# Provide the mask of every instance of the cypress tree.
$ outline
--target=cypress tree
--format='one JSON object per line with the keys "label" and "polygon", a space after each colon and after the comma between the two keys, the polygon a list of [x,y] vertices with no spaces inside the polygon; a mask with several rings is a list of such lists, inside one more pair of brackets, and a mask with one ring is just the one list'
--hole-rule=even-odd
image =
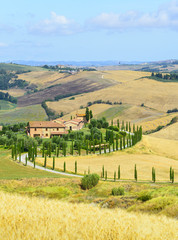
{"label": "cypress tree", "polygon": [[113,139],[113,151],[115,151],[115,144]]}
{"label": "cypress tree", "polygon": [[47,161],[47,157],[45,153],[44,162],[44,167],[46,168]]}
{"label": "cypress tree", "polygon": [[51,156],[51,142],[49,142],[49,149],[48,152],[49,150],[48,154],[50,158]]}
{"label": "cypress tree", "polygon": [[114,181],[116,181],[116,171],[114,171]]}
{"label": "cypress tree", "polygon": [[91,109],[89,112],[89,119],[92,119],[93,118],[93,114]]}
{"label": "cypress tree", "polygon": [[105,171],[105,182],[107,179],[107,171]]}
{"label": "cypress tree", "polygon": [[172,183],[174,183],[174,169],[172,169]]}
{"label": "cypress tree", "polygon": [[14,158],[14,145],[12,145],[11,156],[13,160]]}
{"label": "cypress tree", "polygon": [[111,121],[111,126],[113,126],[113,118]]}
{"label": "cypress tree", "polygon": [[34,164],[34,169],[35,167],[35,157],[33,162]]}
{"label": "cypress tree", "polygon": [[77,174],[77,161],[75,161],[75,174]]}
{"label": "cypress tree", "polygon": [[81,146],[79,142],[78,149],[78,153],[80,157],[81,154]]}
{"label": "cypress tree", "polygon": [[128,122],[126,122],[126,131],[128,131]]}
{"label": "cypress tree", "polygon": [[111,144],[109,140],[109,154],[111,151]]}
{"label": "cypress tree", "polygon": [[120,140],[120,150],[122,150],[122,137]]}
{"label": "cypress tree", "polygon": [[135,124],[133,124],[133,134],[135,131]]}
{"label": "cypress tree", "polygon": [[134,173],[134,177],[137,182],[137,170],[136,165],[135,163]]}
{"label": "cypress tree", "polygon": [[125,136],[123,136],[123,147],[125,150]]}
{"label": "cypress tree", "polygon": [[131,125],[129,121],[129,132],[131,132]]}
{"label": "cypress tree", "polygon": [[89,149],[90,153],[92,152],[91,143],[91,141],[89,141],[89,142],[90,151]]}
{"label": "cypress tree", "polygon": [[53,156],[53,166],[52,168],[54,171],[55,167],[55,156]]}
{"label": "cypress tree", "polygon": [[152,181],[155,182],[156,180],[155,168],[153,166],[152,168]]}
{"label": "cypress tree", "polygon": [[104,178],[104,166],[103,164],[102,171],[102,178]]}
{"label": "cypress tree", "polygon": [[127,149],[129,146],[129,139],[127,137]]}
{"label": "cypress tree", "polygon": [[89,121],[90,117],[90,115],[88,107],[86,107],[86,113],[85,111],[87,123]]}
{"label": "cypress tree", "polygon": [[118,136],[117,134],[116,141],[116,151],[118,151]]}
{"label": "cypress tree", "polygon": [[59,145],[57,148],[57,157],[59,157]]}
{"label": "cypress tree", "polygon": [[125,130],[124,121],[123,119],[122,121],[122,125],[121,129],[124,130]]}
{"label": "cypress tree", "polygon": [[120,178],[120,164],[118,167],[118,181]]}
{"label": "cypress tree", "polygon": [[103,143],[103,135],[101,131],[101,143]]}
{"label": "cypress tree", "polygon": [[170,181],[172,181],[172,165],[170,168]]}
{"label": "cypress tree", "polygon": [[101,155],[101,141],[99,144],[99,152]]}
{"label": "cypress tree", "polygon": [[93,142],[93,152],[95,155],[95,142]]}
{"label": "cypress tree", "polygon": [[34,155],[34,148],[32,148],[32,162],[33,162],[35,158]]}
{"label": "cypress tree", "polygon": [[65,173],[66,171],[66,162],[64,160],[64,167],[63,165],[64,171]]}
{"label": "cypress tree", "polygon": [[119,130],[120,128],[119,119],[117,119],[117,126]]}
{"label": "cypress tree", "polygon": [[104,144],[104,152],[106,155],[106,144]]}
{"label": "cypress tree", "polygon": [[19,162],[21,162],[21,151],[19,151]]}
{"label": "cypress tree", "polygon": [[26,154],[25,161],[25,166],[27,166],[27,162],[28,158]]}
{"label": "cypress tree", "polygon": [[42,153],[42,157],[44,157],[44,144],[43,142]]}

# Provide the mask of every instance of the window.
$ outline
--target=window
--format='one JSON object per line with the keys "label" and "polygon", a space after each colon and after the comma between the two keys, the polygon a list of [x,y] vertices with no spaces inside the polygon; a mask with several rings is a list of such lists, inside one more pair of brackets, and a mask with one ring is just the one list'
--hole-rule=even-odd
{"label": "window", "polygon": [[46,134],[46,138],[48,135],[49,134]]}
{"label": "window", "polygon": [[36,127],[35,130],[36,131],[37,131]]}
{"label": "window", "polygon": [[70,130],[72,130],[72,126],[70,126]]}
{"label": "window", "polygon": [[57,131],[59,131],[59,128],[57,128]]}
{"label": "window", "polygon": [[48,128],[46,128],[46,131],[48,131]]}

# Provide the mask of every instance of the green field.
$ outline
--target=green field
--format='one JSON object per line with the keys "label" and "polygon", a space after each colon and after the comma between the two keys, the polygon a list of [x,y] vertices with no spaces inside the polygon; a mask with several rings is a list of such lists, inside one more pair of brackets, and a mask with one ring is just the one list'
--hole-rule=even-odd
{"label": "green field", "polygon": [[[16,108],[16,104],[12,103],[8,101],[2,100],[0,100],[0,110],[9,110]],[[1,114],[1,111],[0,112]]]}
{"label": "green field", "polygon": [[40,67],[36,67],[24,65],[17,64],[5,63],[0,63],[0,69],[3,69],[7,71],[46,71],[46,69]]}
{"label": "green field", "polygon": [[0,179],[15,179],[28,178],[32,178],[37,177],[35,178],[54,177],[60,177],[60,175],[50,173],[43,171],[37,170],[27,166],[28,167],[21,165],[23,164],[18,164],[18,163],[11,160],[10,159],[10,152],[11,151],[0,148]]}
{"label": "green field", "polygon": [[101,113],[96,115],[96,118],[99,119],[103,117],[107,118],[106,119],[106,120],[110,120],[115,118],[118,117],[119,117],[120,113],[125,110],[131,107],[128,105],[117,105],[113,107],[112,107]]}
{"label": "green field", "polygon": [[42,105],[32,105],[34,106],[29,106],[20,108],[16,108],[9,110],[0,111],[0,123],[3,124],[14,124],[20,122],[27,122],[35,120],[40,120],[38,121],[46,120],[47,118],[46,114],[44,110],[41,106]]}

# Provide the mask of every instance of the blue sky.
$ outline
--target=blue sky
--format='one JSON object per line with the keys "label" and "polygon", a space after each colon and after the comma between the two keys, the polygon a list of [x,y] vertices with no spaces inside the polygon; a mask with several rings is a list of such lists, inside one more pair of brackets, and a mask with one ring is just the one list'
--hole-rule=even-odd
{"label": "blue sky", "polygon": [[60,60],[73,60],[77,61],[88,60],[108,60],[131,61],[144,61],[174,59],[178,59],[178,49],[177,45],[178,39],[178,0],[133,0],[74,0],[67,0],[63,1],[59,0],[14,0],[6,0],[1,3],[0,14],[0,61],[17,60],[53,61]]}

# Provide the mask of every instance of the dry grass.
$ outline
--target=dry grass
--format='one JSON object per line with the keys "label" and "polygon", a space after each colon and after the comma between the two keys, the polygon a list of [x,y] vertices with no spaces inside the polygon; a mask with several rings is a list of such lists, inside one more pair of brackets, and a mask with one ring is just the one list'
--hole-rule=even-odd
{"label": "dry grass", "polygon": [[169,139],[172,140],[178,140],[178,122],[174,124],[162,129],[162,130],[159,131],[152,134],[150,135],[154,137]]}
{"label": "dry grass", "polygon": [[11,96],[16,97],[22,96],[27,92],[25,90],[21,89],[12,88],[8,90],[1,90],[1,91],[6,93],[7,91]]}
{"label": "dry grass", "polygon": [[[169,181],[169,169],[171,165],[175,170],[175,181],[178,181],[178,161],[176,160],[178,155],[177,141],[161,139],[150,137],[145,136],[142,142],[138,143],[135,147],[128,149],[122,152],[121,151],[113,153],[107,154],[98,155],[78,156],[74,157],[60,158],[56,159],[55,167],[59,169],[63,169],[63,164],[66,160],[66,169],[71,172],[74,172],[75,160],[78,164],[78,173],[83,174],[85,170],[87,172],[89,166],[91,172],[95,172],[101,175],[102,168],[103,164],[108,173],[108,178],[113,178],[115,170],[116,172],[119,164],[121,168],[121,179],[134,179],[134,165],[137,164],[138,176],[138,180],[151,180],[151,175],[152,167],[156,167],[156,179],[159,181]],[[47,158],[47,165],[52,168],[52,158]],[[36,162],[43,164],[44,162],[44,158],[38,158]]]}
{"label": "dry grass", "polygon": [[53,71],[34,71],[30,72],[22,74],[19,75],[19,78],[27,81],[31,83],[36,84],[39,86],[43,87],[45,86],[46,88],[49,84],[50,86],[53,82],[53,84],[57,84],[61,83],[61,80],[66,74]]}
{"label": "dry grass", "polygon": [[176,240],[177,236],[177,220],[166,218],[168,217],[150,215],[134,213],[128,213],[123,210],[109,210],[82,204],[78,205],[71,204],[54,200],[50,200],[34,198],[30,198],[23,196],[5,194],[1,192],[0,195],[0,239],[6,240],[23,239],[23,240],[46,239],[54,240],[59,239],[77,240],[78,239],[86,240],[93,239],[103,239],[112,240],[116,239],[123,240],[146,240],[150,239],[159,240]]}
{"label": "dry grass", "polygon": [[109,100],[113,102],[117,101],[118,102],[122,101],[124,103],[140,106],[143,102],[148,108],[156,109],[160,112],[165,112],[169,109],[177,108],[178,97],[177,93],[178,91],[178,87],[177,83],[166,83],[160,82],[153,80],[144,78],[138,79],[148,74],[147,73],[134,71],[108,71],[106,72],[98,72],[98,77],[103,75],[103,81],[110,80],[117,81],[118,83],[117,85],[93,92],[80,95],[75,97],[75,101],[72,102],[68,99],[63,99],[58,102],[48,103],[49,106],[59,112],[64,111],[62,112],[68,113],[79,109],[81,105],[86,106],[88,102],[101,99],[106,101]]}
{"label": "dry grass", "polygon": [[176,113],[172,113],[174,114],[166,114],[160,117],[158,115],[157,119],[149,120],[150,121],[145,120],[143,122],[141,118],[141,122],[138,124],[142,125],[143,129],[143,131],[146,131],[155,129],[159,126],[166,126],[171,120],[173,118],[177,116],[178,116],[178,114]]}

